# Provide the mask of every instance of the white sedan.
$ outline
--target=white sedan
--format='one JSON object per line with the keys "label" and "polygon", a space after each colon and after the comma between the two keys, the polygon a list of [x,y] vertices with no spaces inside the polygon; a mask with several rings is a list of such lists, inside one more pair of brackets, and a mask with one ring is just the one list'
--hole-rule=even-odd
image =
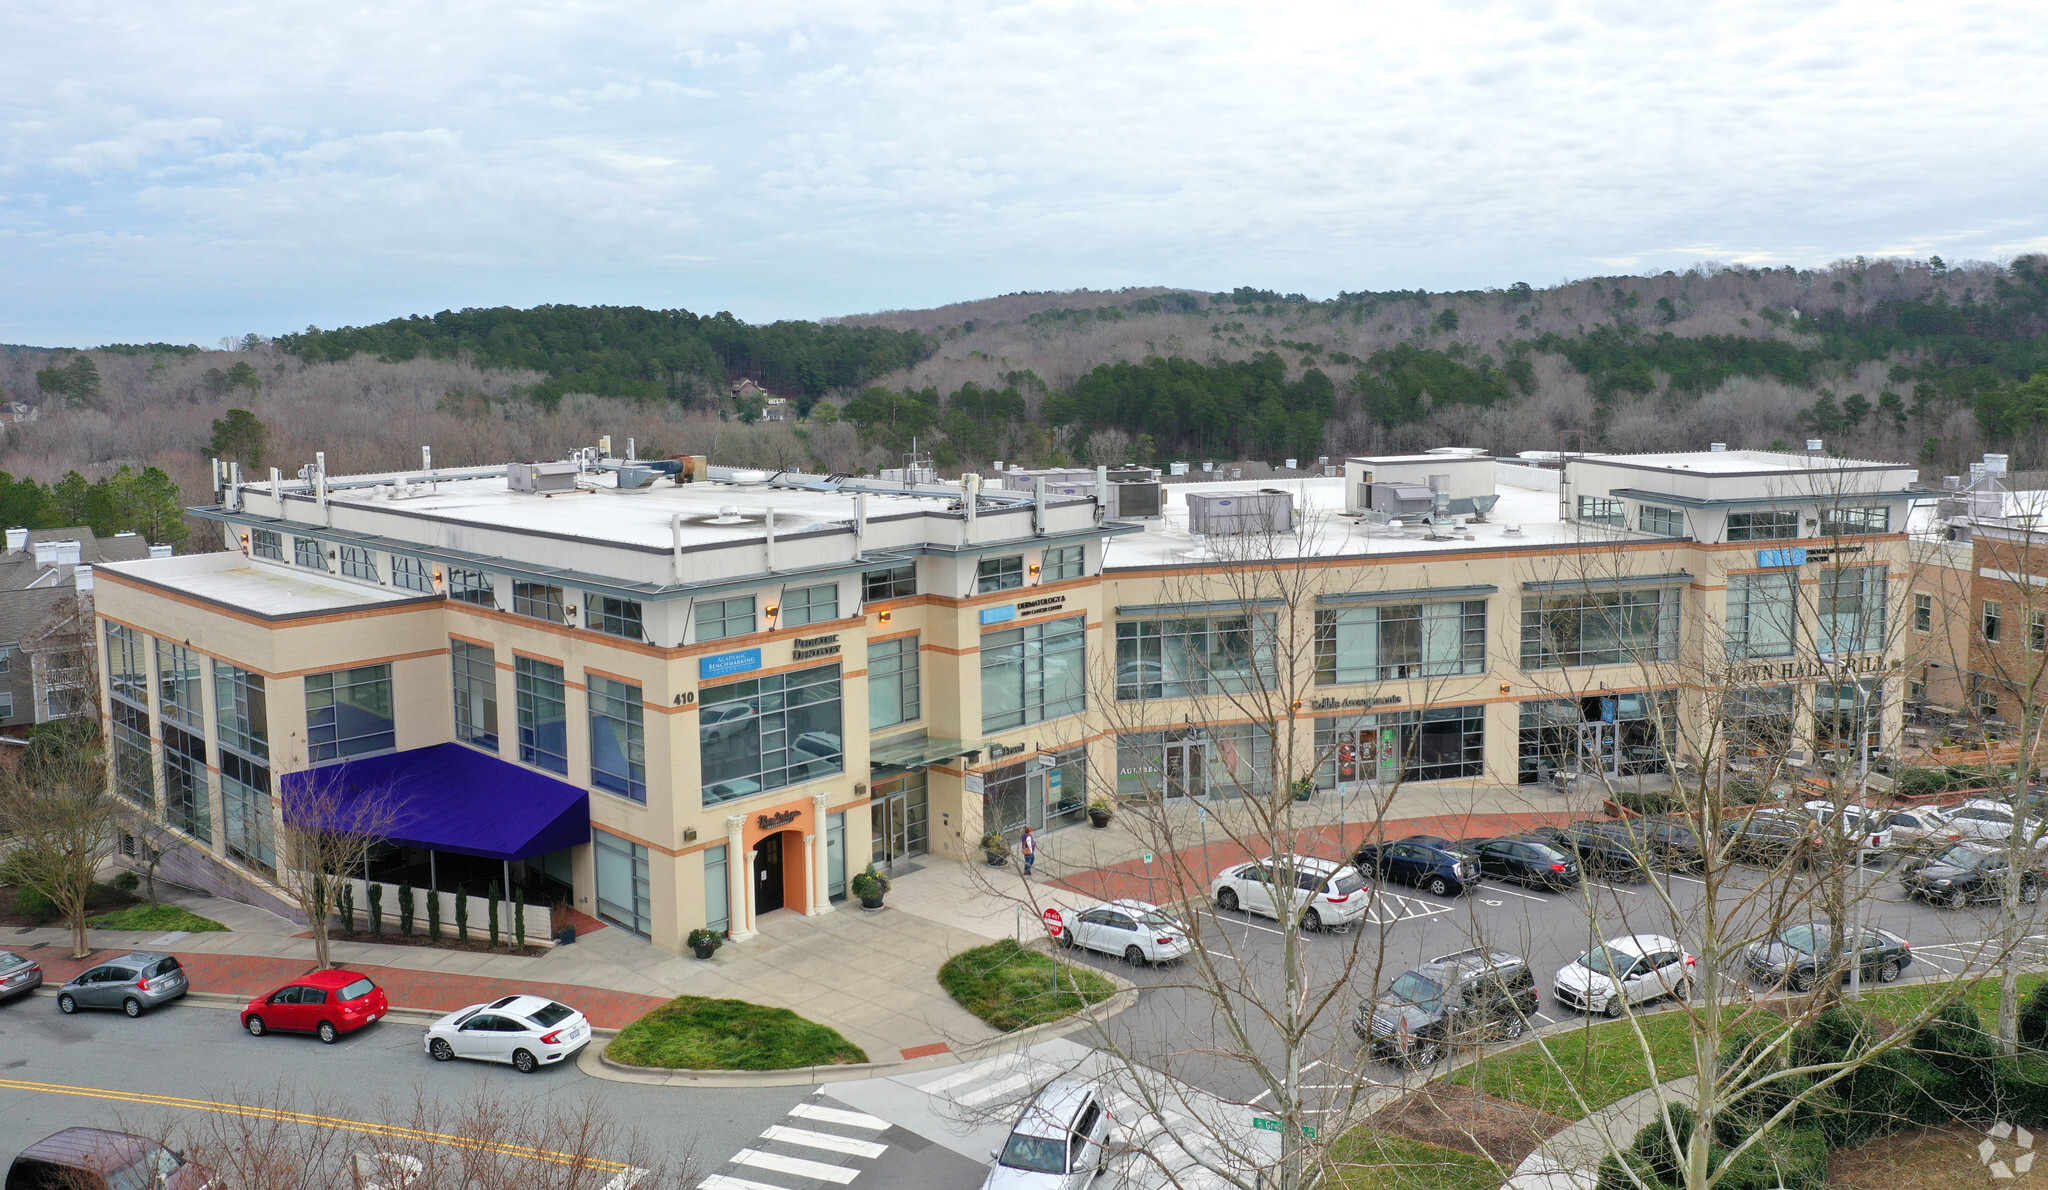
{"label": "white sedan", "polygon": [[1067,916],[1058,940],[1062,944],[1119,956],[1136,966],[1182,959],[1193,950],[1186,926],[1163,913],[1157,906],[1138,900],[1126,899],[1092,905]]}
{"label": "white sedan", "polygon": [[428,1027],[423,1042],[426,1052],[436,1060],[449,1061],[459,1057],[508,1063],[524,1074],[571,1057],[589,1043],[592,1031],[582,1013],[541,996],[514,995],[486,1004],[473,1005],[445,1016]]}
{"label": "white sedan", "polygon": [[1697,962],[1676,940],[1662,935],[1637,934],[1608,940],[1558,971],[1552,988],[1558,1003],[1575,1011],[1622,1016],[1630,1006],[1669,996],[1681,1001],[1689,998]]}

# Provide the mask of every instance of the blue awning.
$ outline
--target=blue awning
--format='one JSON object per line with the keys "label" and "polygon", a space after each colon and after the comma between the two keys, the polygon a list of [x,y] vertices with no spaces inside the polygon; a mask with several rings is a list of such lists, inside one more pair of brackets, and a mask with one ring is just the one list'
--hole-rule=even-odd
{"label": "blue awning", "polygon": [[302,826],[315,816],[343,832],[373,833],[395,844],[504,860],[527,859],[590,841],[588,792],[580,788],[453,742],[420,749],[368,757],[283,775],[281,782],[284,817],[288,824]]}

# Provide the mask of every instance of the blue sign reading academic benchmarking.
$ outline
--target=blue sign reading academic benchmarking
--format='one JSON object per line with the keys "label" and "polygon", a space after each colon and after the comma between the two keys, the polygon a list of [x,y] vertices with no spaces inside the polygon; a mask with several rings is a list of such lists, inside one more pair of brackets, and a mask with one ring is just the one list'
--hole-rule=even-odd
{"label": "blue sign reading academic benchmarking", "polygon": [[1807,562],[1807,549],[1803,547],[1786,547],[1782,548],[1759,550],[1757,554],[1757,565],[1762,568],[1802,566]]}
{"label": "blue sign reading academic benchmarking", "polygon": [[707,656],[700,659],[700,680],[721,677],[756,670],[762,667],[762,651],[759,647]]}

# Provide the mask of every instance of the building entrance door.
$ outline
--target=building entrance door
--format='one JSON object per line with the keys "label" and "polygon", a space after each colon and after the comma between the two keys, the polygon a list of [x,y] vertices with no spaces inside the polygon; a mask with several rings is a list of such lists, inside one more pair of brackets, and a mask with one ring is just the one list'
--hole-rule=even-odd
{"label": "building entrance door", "polygon": [[1204,745],[1198,742],[1176,741],[1165,744],[1164,763],[1164,790],[1167,797],[1202,797],[1206,793],[1204,774]]}
{"label": "building entrance door", "polygon": [[784,907],[783,849],[781,832],[767,836],[755,845],[755,911],[758,916]]}
{"label": "building entrance door", "polygon": [[1610,776],[1618,776],[1618,751],[1616,745],[1616,724],[1604,723],[1583,723],[1580,729],[1580,763],[1583,771]]}
{"label": "building entrance door", "polygon": [[871,807],[873,848],[872,860],[885,870],[908,856],[908,832],[907,797],[899,793],[873,802]]}

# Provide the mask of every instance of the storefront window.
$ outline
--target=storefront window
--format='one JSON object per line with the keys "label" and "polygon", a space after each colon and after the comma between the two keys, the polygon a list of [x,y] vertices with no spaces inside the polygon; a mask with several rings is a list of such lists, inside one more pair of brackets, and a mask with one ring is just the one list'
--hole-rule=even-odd
{"label": "storefront window", "polygon": [[1188,727],[1174,730],[1125,733],[1118,737],[1118,798],[1125,800],[1189,798],[1221,799],[1269,794],[1272,781],[1272,734],[1262,726],[1242,723]]}
{"label": "storefront window", "polygon": [[651,888],[647,847],[601,830],[592,830],[595,863],[597,916],[643,937],[651,934]]}
{"label": "storefront window", "polygon": [[1524,784],[1547,781],[1558,771],[1631,775],[1663,771],[1677,742],[1675,691],[1523,702],[1520,707],[1518,780]]}
{"label": "storefront window", "polygon": [[170,825],[203,842],[211,842],[210,815],[210,788],[207,769],[204,738],[166,724],[163,728],[164,760],[164,778],[166,794],[165,816]]}
{"label": "storefront window", "polygon": [[1339,684],[1484,673],[1486,644],[1485,600],[1320,609],[1316,612],[1316,683]]}
{"label": "storefront window", "polygon": [[706,909],[706,927],[715,931],[724,931],[730,929],[730,894],[728,856],[728,846],[721,844],[704,849],[703,853]]}
{"label": "storefront window", "polygon": [[929,848],[929,801],[926,774],[922,769],[875,782],[871,796],[872,836],[871,858],[880,868],[888,869],[914,856],[925,854]]}
{"label": "storefront window", "polygon": [[1334,788],[1352,781],[1385,783],[1479,777],[1484,775],[1484,707],[1476,706],[1360,716],[1320,718],[1316,722],[1317,787]]}
{"label": "storefront window", "polygon": [[1791,686],[1747,687],[1730,690],[1723,700],[1723,730],[1731,759],[1781,757],[1789,749],[1793,736],[1796,690]]}
{"label": "storefront window", "polygon": [[1117,623],[1116,630],[1118,700],[1174,698],[1253,690],[1274,682],[1274,616],[1240,614]]}
{"label": "storefront window", "polygon": [[1819,749],[1855,749],[1859,745],[1873,753],[1881,748],[1884,711],[1885,685],[1879,678],[1842,684],[1825,683],[1816,688],[1813,732]]}

